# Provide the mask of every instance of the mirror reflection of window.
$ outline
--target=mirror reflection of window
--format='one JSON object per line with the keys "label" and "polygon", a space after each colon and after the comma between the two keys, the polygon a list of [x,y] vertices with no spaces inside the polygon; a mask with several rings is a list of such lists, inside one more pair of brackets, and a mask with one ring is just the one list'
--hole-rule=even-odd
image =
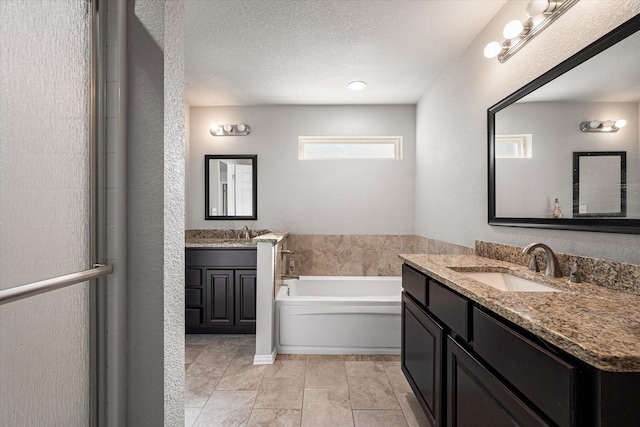
{"label": "mirror reflection of window", "polygon": [[519,134],[515,135],[495,135],[495,158],[532,158],[532,134]]}

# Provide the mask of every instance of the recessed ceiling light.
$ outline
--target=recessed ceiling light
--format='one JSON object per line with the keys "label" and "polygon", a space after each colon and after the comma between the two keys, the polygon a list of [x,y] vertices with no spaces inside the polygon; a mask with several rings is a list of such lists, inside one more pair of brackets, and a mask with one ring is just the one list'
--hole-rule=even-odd
{"label": "recessed ceiling light", "polygon": [[351,81],[347,86],[350,90],[357,91],[359,91],[365,89],[367,85],[366,84],[364,81]]}

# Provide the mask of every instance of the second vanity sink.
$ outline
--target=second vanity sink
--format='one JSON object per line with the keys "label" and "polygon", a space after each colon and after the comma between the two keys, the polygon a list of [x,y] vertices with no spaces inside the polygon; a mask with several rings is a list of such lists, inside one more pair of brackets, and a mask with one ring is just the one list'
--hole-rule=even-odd
{"label": "second vanity sink", "polygon": [[501,291],[514,292],[563,292],[555,288],[526,279],[506,273],[496,272],[460,272],[460,274],[483,283]]}

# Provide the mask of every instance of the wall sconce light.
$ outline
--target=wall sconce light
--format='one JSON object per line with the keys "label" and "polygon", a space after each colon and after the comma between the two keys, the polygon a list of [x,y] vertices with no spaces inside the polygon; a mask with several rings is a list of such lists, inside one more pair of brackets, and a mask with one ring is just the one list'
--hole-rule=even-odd
{"label": "wall sconce light", "polygon": [[242,123],[235,125],[228,124],[220,125],[213,123],[210,127],[210,133],[214,136],[245,136],[250,134],[251,130],[250,126]]}
{"label": "wall sconce light", "polygon": [[583,132],[604,132],[613,133],[626,126],[627,122],[623,119],[613,121],[613,120],[600,121],[596,120],[588,121],[584,121],[580,123],[580,130]]}
{"label": "wall sconce light", "polygon": [[524,23],[518,20],[509,21],[503,31],[503,35],[506,40],[502,42],[493,41],[486,45],[484,49],[484,56],[488,58],[498,57],[499,62],[504,63],[531,40],[575,4],[580,0],[531,0],[526,8],[526,14],[530,17]]}

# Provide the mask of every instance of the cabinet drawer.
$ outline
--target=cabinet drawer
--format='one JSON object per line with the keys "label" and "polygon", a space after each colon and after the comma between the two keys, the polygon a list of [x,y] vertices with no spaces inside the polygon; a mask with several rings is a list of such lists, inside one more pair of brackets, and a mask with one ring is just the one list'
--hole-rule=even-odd
{"label": "cabinet drawer", "polygon": [[186,268],[185,279],[185,286],[190,287],[197,287],[202,286],[202,278],[201,269],[197,268]]}
{"label": "cabinet drawer", "polygon": [[202,305],[202,289],[187,288],[185,291],[185,306],[198,306]]}
{"label": "cabinet drawer", "polygon": [[202,309],[198,308],[187,308],[185,311],[185,322],[186,326],[200,326],[202,322]]}
{"label": "cabinet drawer", "polygon": [[186,248],[185,265],[192,267],[212,267],[212,266],[224,268],[256,268],[257,258],[257,253],[256,248],[226,248],[222,249],[202,248]]}
{"label": "cabinet drawer", "polygon": [[429,302],[428,309],[454,332],[467,341],[470,339],[469,316],[470,305],[468,300],[456,294],[433,280],[429,280],[428,287]]}
{"label": "cabinet drawer", "polygon": [[577,372],[576,368],[518,333],[506,325],[474,307],[473,313],[474,335],[474,350],[480,356],[521,393],[559,426],[570,426],[575,424],[575,386]]}
{"label": "cabinet drawer", "polygon": [[403,263],[402,268],[402,285],[405,291],[417,300],[417,301],[426,306],[427,304],[427,277],[423,274]]}

